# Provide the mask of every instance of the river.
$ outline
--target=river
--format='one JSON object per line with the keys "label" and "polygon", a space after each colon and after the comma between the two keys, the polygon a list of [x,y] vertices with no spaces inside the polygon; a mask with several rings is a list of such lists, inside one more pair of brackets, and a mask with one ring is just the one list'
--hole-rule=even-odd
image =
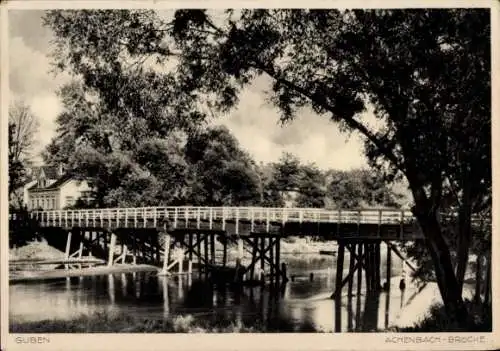
{"label": "river", "polygon": [[[227,288],[214,288],[195,272],[192,276],[162,277],[152,273],[132,273],[101,276],[66,278],[36,282],[12,284],[9,289],[10,296],[9,313],[11,321],[20,322],[53,319],[71,320],[82,315],[98,312],[131,314],[140,317],[161,318],[181,315],[210,320],[227,320],[247,326],[260,325],[270,332],[357,331],[384,330],[400,316],[402,309],[417,295],[417,288],[409,283],[403,293],[399,288],[400,270],[397,259],[393,267],[390,292],[383,292],[367,299],[364,293],[348,297],[348,291],[343,291],[340,307],[336,309],[334,300],[330,299],[334,283],[335,257],[314,255],[283,255],[282,261],[287,262],[291,279],[280,291],[272,292],[269,288],[255,287],[246,287],[240,292]],[[340,323],[335,323],[336,316]],[[381,275],[385,277],[384,268]]]}

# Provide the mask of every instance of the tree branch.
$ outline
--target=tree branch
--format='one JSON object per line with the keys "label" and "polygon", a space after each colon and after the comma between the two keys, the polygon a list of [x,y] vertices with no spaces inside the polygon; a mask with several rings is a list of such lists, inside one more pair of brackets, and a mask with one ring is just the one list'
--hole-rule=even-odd
{"label": "tree branch", "polygon": [[[359,131],[373,143],[400,171],[404,172],[404,168],[392,151],[384,145],[382,141],[375,136],[367,127],[352,117],[342,119],[352,128]],[[327,103],[325,99],[314,96],[308,91],[287,80],[280,77],[275,73],[273,68],[266,67],[262,64],[255,64],[254,68],[262,70],[275,80],[291,88],[313,102],[325,107],[329,111],[333,113],[333,108]]]}

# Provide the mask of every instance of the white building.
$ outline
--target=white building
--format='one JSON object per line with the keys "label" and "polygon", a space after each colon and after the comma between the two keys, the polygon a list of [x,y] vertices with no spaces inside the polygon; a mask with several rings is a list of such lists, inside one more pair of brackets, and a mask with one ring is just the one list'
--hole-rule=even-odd
{"label": "white building", "polygon": [[91,195],[91,189],[86,181],[77,180],[68,175],[63,174],[62,168],[50,167],[45,166],[39,168],[36,173],[36,179],[26,189],[24,195],[24,201],[27,205],[29,210],[53,210],[62,209],[74,205],[78,199],[89,200]]}

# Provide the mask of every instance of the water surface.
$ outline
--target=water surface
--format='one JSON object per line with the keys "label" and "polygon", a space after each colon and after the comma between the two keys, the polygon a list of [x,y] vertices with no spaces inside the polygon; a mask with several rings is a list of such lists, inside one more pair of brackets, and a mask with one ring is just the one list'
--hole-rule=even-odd
{"label": "water surface", "polygon": [[[9,313],[11,322],[36,321],[51,319],[72,319],[84,314],[92,314],[96,312],[124,313],[139,317],[161,318],[179,315],[190,315],[196,318],[212,321],[220,320],[233,321],[236,325],[255,326],[265,326],[266,331],[308,331],[367,331],[386,328],[398,317],[402,307],[415,297],[416,287],[409,285],[403,294],[398,287],[399,274],[393,274],[390,292],[385,292],[367,297],[365,293],[356,294],[356,278],[354,285],[354,295],[350,296],[345,288],[338,308],[330,297],[334,287],[334,257],[308,255],[300,258],[284,255],[283,260],[288,263],[290,277],[294,275],[294,281],[289,281],[282,289],[273,290],[268,287],[246,287],[239,291],[226,287],[213,287],[203,276],[196,273],[177,277],[160,277],[153,273],[132,273],[101,276],[66,278],[40,282],[11,284]],[[314,276],[311,282],[309,276],[312,271]],[[386,275],[382,268],[382,276]]]}

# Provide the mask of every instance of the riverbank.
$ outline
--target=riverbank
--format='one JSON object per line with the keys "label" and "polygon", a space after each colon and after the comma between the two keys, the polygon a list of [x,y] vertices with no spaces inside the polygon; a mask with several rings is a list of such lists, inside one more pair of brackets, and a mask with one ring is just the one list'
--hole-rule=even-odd
{"label": "riverbank", "polygon": [[471,317],[471,321],[465,329],[460,327],[453,321],[448,318],[445,312],[440,294],[439,289],[436,283],[430,282],[422,289],[408,305],[403,308],[397,317],[391,324],[388,331],[401,332],[434,332],[438,331],[457,332],[486,332],[491,331],[492,325],[492,314],[491,305],[485,306],[478,304],[472,302],[474,291],[474,284],[468,284],[464,285],[464,301]]}
{"label": "riverbank", "polygon": [[[250,326],[223,318],[203,319],[198,319],[191,315],[178,316],[162,318],[150,318],[136,317],[126,313],[113,314],[102,312],[89,315],[83,315],[77,318],[70,320],[47,320],[32,322],[10,322],[9,333],[251,333],[274,332],[292,332],[296,331],[292,324],[280,323],[280,329],[269,329],[265,324],[254,324]],[[315,331],[312,327],[304,331],[313,332]]]}

